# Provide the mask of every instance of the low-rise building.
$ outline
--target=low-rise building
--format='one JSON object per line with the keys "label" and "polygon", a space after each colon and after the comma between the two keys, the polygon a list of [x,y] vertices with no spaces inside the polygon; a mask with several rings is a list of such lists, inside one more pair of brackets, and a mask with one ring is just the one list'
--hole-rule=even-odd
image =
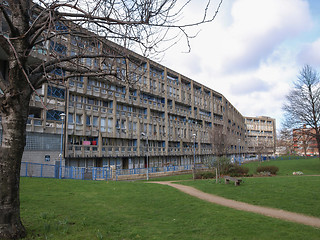
{"label": "low-rise building", "polygon": [[302,156],[314,156],[319,155],[318,147],[317,146],[317,142],[314,136],[315,132],[315,130],[304,126],[303,128],[293,129],[293,145],[294,153],[299,155]]}

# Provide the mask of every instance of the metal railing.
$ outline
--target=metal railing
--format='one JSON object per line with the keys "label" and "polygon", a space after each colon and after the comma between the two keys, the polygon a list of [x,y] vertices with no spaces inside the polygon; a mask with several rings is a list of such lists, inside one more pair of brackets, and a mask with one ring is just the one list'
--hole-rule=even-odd
{"label": "metal railing", "polygon": [[[179,166],[174,166],[156,167],[148,167],[149,173],[155,173],[179,171],[190,170],[192,170],[193,165],[183,165]],[[117,168],[116,173],[118,176],[123,175],[129,175],[142,174],[146,174],[147,170],[147,168],[135,168],[133,169],[118,169]]]}
{"label": "metal railing", "polygon": [[[58,178],[60,177],[64,179],[92,180],[117,180],[119,176],[144,174],[148,173],[147,172],[147,168],[117,169],[113,169],[110,167],[91,167],[87,168],[83,167],[68,167],[64,166],[60,167],[59,162],[55,165],[25,162],[21,162],[21,167],[20,176],[23,177]],[[188,170],[192,170],[193,165],[183,165],[179,166],[152,167],[148,169],[149,174],[152,173],[157,173],[176,172]]]}

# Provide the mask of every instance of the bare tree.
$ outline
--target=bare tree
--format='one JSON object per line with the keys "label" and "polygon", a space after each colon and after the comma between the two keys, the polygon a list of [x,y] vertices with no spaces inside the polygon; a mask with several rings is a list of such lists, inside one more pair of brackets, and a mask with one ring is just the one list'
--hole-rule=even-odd
{"label": "bare tree", "polygon": [[[304,156],[307,156],[307,152],[310,144],[313,140],[314,139],[310,131],[310,129],[305,128],[305,125],[303,128],[295,129],[293,129],[293,140],[294,144],[297,148],[301,146],[302,147]],[[296,152],[299,153],[299,151]]]}
{"label": "bare tree", "polygon": [[290,129],[282,128],[277,137],[277,147],[283,149],[281,152],[282,152],[285,154],[292,154],[294,150],[294,145],[292,131],[288,130]]}
{"label": "bare tree", "polygon": [[207,163],[205,164],[210,167],[208,168],[213,168],[213,167],[217,169],[216,174],[217,172],[217,178],[220,178],[220,174],[221,170],[225,164],[230,164],[230,159],[226,157],[230,154],[230,146],[232,142],[232,137],[224,131],[223,126],[224,125],[214,125],[214,127],[210,133],[210,137],[215,158],[213,159],[209,159]]}
{"label": "bare tree", "polygon": [[212,143],[213,151],[214,155],[218,157],[227,156],[230,152],[230,145],[232,142],[232,137],[226,133],[223,128],[223,125],[215,125],[213,129],[210,134],[210,138]]}
{"label": "bare tree", "polygon": [[[128,80],[128,70],[121,74],[112,67],[112,62],[118,59],[123,59],[134,62],[137,67],[142,63],[131,57],[128,47],[135,50],[140,49],[143,54],[159,52],[159,43],[170,40],[174,43],[182,36],[188,41],[191,36],[187,32],[187,27],[213,21],[221,5],[221,1],[214,7],[215,11],[210,14],[213,4],[208,0],[202,19],[196,22],[179,25],[179,20],[185,8],[190,4],[190,0],[181,3],[176,0],[151,0],[147,1],[139,0],[127,1],[119,0],[89,1],[68,0],[64,1],[54,0],[39,0],[35,3],[30,0],[0,0],[1,20],[3,28],[0,36],[1,56],[1,65],[5,68],[0,75],[0,111],[2,130],[2,141],[0,151],[0,238],[16,239],[26,236],[26,231],[20,219],[19,185],[21,160],[26,140],[26,125],[28,117],[30,96],[47,81],[62,83],[73,77],[85,76],[90,77],[110,77]],[[66,43],[77,47],[77,51],[71,52]],[[96,65],[94,68],[88,67],[86,62]],[[176,30],[176,35],[171,33]],[[119,43],[121,47],[113,42]]]}
{"label": "bare tree", "polygon": [[258,140],[255,144],[254,149],[255,147],[255,151],[258,156],[258,160],[261,161],[262,161],[262,155],[269,153],[268,152],[268,143],[267,139],[263,138],[258,139]]}
{"label": "bare tree", "polygon": [[308,65],[305,65],[300,72],[298,79],[294,82],[294,86],[285,99],[287,100],[283,107],[285,114],[285,121],[284,126],[292,129],[295,128],[303,128],[304,126],[309,127],[313,131],[308,131],[310,134],[310,136],[316,139],[318,151],[319,153],[320,147],[320,131],[319,127],[320,115],[320,81],[318,72]]}

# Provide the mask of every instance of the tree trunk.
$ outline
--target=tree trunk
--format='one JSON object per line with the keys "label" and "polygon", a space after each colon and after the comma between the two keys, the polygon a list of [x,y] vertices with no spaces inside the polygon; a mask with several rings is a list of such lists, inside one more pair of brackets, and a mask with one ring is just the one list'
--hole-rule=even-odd
{"label": "tree trunk", "polygon": [[21,222],[20,215],[20,200],[19,195],[20,173],[21,160],[26,141],[26,124],[28,113],[30,96],[26,92],[26,88],[25,91],[9,99],[13,101],[8,102],[5,111],[1,112],[2,120],[2,143],[0,149],[0,239],[16,239],[26,237],[26,231]]}

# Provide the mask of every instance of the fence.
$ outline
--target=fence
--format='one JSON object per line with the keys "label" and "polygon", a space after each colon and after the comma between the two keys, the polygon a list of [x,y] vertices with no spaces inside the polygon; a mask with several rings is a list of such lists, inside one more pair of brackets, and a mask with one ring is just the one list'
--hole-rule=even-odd
{"label": "fence", "polygon": [[[21,162],[21,167],[20,176],[24,177],[59,178],[69,179],[92,180],[118,180],[118,177],[123,180],[124,178],[131,179],[144,178],[147,173],[147,168],[121,169],[113,169],[109,167],[93,167],[89,168],[81,167],[60,167],[58,162],[57,165],[55,165],[25,162]],[[162,174],[187,171],[191,171],[193,169],[193,165],[183,165],[181,166],[174,166],[156,167],[152,167],[148,168],[148,173],[152,175],[156,175],[156,173]],[[289,160],[298,159],[311,158],[313,157],[290,156],[286,156],[282,157],[262,158],[262,160]],[[196,169],[203,169],[207,167],[201,164],[196,164]],[[257,160],[253,158],[248,159],[242,159],[242,162],[246,162],[252,160]]]}
{"label": "fence", "polygon": [[[147,174],[147,169],[147,168],[123,169],[113,169],[109,167],[94,167],[90,168],[80,167],[60,167],[59,164],[55,165],[43,164],[38,163],[22,162],[21,165],[20,177],[32,177],[55,178],[73,179],[88,180],[117,180],[119,176],[129,176],[127,177]],[[188,170],[192,170],[193,165],[183,165],[181,166],[150,167],[148,170],[149,174],[155,173],[180,172]],[[196,169],[204,168],[204,166],[197,164]]]}
{"label": "fence", "polygon": [[[181,166],[175,166],[157,167],[152,167],[148,168],[148,172],[151,173],[169,172],[178,171],[192,170],[193,165],[183,165]],[[118,169],[116,170],[116,174],[120,176],[121,175],[127,175],[142,174],[146,174],[147,172],[147,168],[136,168],[134,169]]]}
{"label": "fence", "polygon": [[42,164],[34,163],[22,162],[21,165],[20,176],[37,177],[56,178],[59,176],[59,170],[56,165]]}
{"label": "fence", "polygon": [[74,179],[78,179],[83,180],[87,179],[92,180],[107,180],[112,179],[112,170],[106,167],[102,168],[98,168],[70,167],[61,167],[58,165],[53,165],[36,163],[22,162],[21,165],[20,176],[25,177],[57,178]]}
{"label": "fence", "polygon": [[92,169],[92,180],[107,180],[112,179],[112,169],[108,167],[95,167],[93,168]]}

